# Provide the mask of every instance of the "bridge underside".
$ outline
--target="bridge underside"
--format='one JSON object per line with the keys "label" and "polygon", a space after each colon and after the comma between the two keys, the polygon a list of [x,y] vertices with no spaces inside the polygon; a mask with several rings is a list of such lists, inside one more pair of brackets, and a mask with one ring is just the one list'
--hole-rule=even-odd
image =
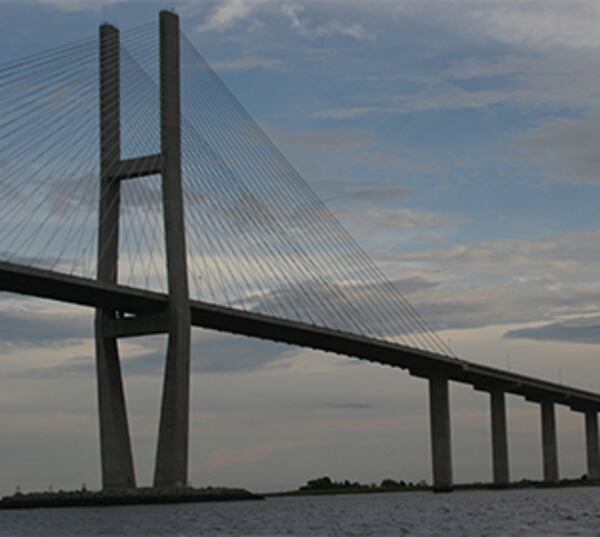
{"label": "bridge underside", "polygon": [[[289,321],[198,301],[191,301],[191,322],[193,326],[306,347],[406,369],[413,375],[429,379],[439,377],[472,385],[476,389],[491,392],[498,390],[522,396],[532,401],[550,401],[568,406],[577,411],[600,411],[600,395],[582,390],[450,357],[383,341],[302,323]],[[0,261],[0,290],[95,308],[106,308],[119,311],[129,322],[129,328],[115,335],[122,337],[161,332],[160,314],[167,309],[168,295],[64,274]]]}

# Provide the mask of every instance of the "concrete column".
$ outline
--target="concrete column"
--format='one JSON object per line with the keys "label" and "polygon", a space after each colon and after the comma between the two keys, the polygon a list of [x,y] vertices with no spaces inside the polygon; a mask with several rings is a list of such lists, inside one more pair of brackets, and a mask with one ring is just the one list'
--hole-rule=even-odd
{"label": "concrete column", "polygon": [[587,461],[587,474],[589,479],[594,480],[600,480],[600,453],[598,429],[597,411],[589,410],[585,412],[586,447]]}
{"label": "concrete column", "polygon": [[[100,161],[101,174],[98,241],[97,276],[99,281],[113,283],[117,281],[118,258],[120,190],[119,182],[110,176],[110,169],[120,160],[119,47],[119,31],[110,25],[101,25],[100,32]],[[113,310],[97,310],[95,324],[96,362],[102,475],[102,484],[105,489],[135,487],[133,461],[117,342],[114,337],[105,337],[105,323],[116,316]]]}
{"label": "concrete column", "polygon": [[559,475],[556,428],[555,411],[554,402],[549,400],[541,402],[542,450],[543,448],[543,471],[544,481],[550,483],[558,482]]}
{"label": "concrete column", "polygon": [[100,335],[103,331],[103,321],[102,312],[98,312],[96,318],[96,370],[97,378],[102,480],[102,489],[117,489],[132,488],[136,486],[131,445],[117,344],[116,338],[105,338]]}
{"label": "concrete column", "polygon": [[509,484],[509,462],[507,432],[505,394],[502,390],[492,390],[490,394],[491,425],[492,443],[493,479],[495,486],[505,486]]}
{"label": "concrete column", "polygon": [[429,383],[430,418],[431,434],[431,445],[433,476],[433,485],[434,491],[439,492],[451,491],[453,485],[452,474],[451,438],[449,408],[449,402],[448,379],[443,377],[430,377]]}
{"label": "concrete column", "polygon": [[154,486],[183,486],[187,484],[188,464],[190,354],[191,322],[187,270],[183,198],[181,180],[180,74],[180,48],[179,19],[173,12],[161,11],[160,16],[160,82],[161,104],[161,150],[163,158],[162,177],[162,187],[169,295],[168,318],[168,346],[164,379],[154,482]]}

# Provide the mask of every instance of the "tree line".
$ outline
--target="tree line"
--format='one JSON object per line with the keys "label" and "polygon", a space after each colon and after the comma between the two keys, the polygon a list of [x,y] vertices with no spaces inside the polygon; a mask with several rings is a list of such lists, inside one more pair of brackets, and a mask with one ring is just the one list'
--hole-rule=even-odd
{"label": "tree line", "polygon": [[323,490],[346,489],[391,489],[420,488],[427,487],[427,483],[424,479],[415,483],[411,481],[397,480],[389,478],[383,479],[379,484],[375,483],[365,484],[356,481],[352,482],[348,480],[340,481],[334,481],[328,475],[314,479],[308,480],[306,484],[300,487],[300,491]]}

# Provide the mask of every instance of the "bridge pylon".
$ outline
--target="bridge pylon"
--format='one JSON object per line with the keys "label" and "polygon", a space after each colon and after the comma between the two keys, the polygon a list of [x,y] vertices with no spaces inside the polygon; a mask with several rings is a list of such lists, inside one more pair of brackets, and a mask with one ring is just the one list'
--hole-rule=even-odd
{"label": "bridge pylon", "polygon": [[97,277],[100,282],[116,283],[118,278],[120,196],[120,183],[125,180],[138,180],[145,176],[160,174],[162,194],[169,303],[165,311],[142,315],[126,316],[116,309],[97,308],[95,326],[97,377],[103,488],[107,489],[135,487],[135,476],[117,340],[121,338],[161,333],[168,333],[168,341],[157,448],[154,485],[164,487],[186,485],[188,475],[189,393],[191,323],[189,297],[181,172],[180,51],[179,17],[172,12],[162,11],[160,15],[160,153],[121,160],[120,133],[120,84],[119,31],[108,23],[100,27],[100,185]]}

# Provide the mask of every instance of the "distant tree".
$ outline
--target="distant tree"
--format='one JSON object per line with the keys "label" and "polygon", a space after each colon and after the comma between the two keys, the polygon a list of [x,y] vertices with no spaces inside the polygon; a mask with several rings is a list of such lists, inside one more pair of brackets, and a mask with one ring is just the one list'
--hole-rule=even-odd
{"label": "distant tree", "polygon": [[334,484],[329,476],[326,476],[310,480],[309,480],[305,486],[301,487],[302,490],[311,489],[311,490],[318,489],[329,489],[334,488]]}
{"label": "distant tree", "polygon": [[333,481],[328,475],[314,479],[308,480],[306,484],[300,487],[300,490],[323,490],[346,489],[393,489],[411,487],[426,487],[428,483],[424,480],[419,481],[416,485],[412,482],[406,482],[403,480],[397,481],[390,478],[383,479],[380,484],[372,483],[368,484],[364,484],[357,481],[352,482],[347,479],[340,481]]}

